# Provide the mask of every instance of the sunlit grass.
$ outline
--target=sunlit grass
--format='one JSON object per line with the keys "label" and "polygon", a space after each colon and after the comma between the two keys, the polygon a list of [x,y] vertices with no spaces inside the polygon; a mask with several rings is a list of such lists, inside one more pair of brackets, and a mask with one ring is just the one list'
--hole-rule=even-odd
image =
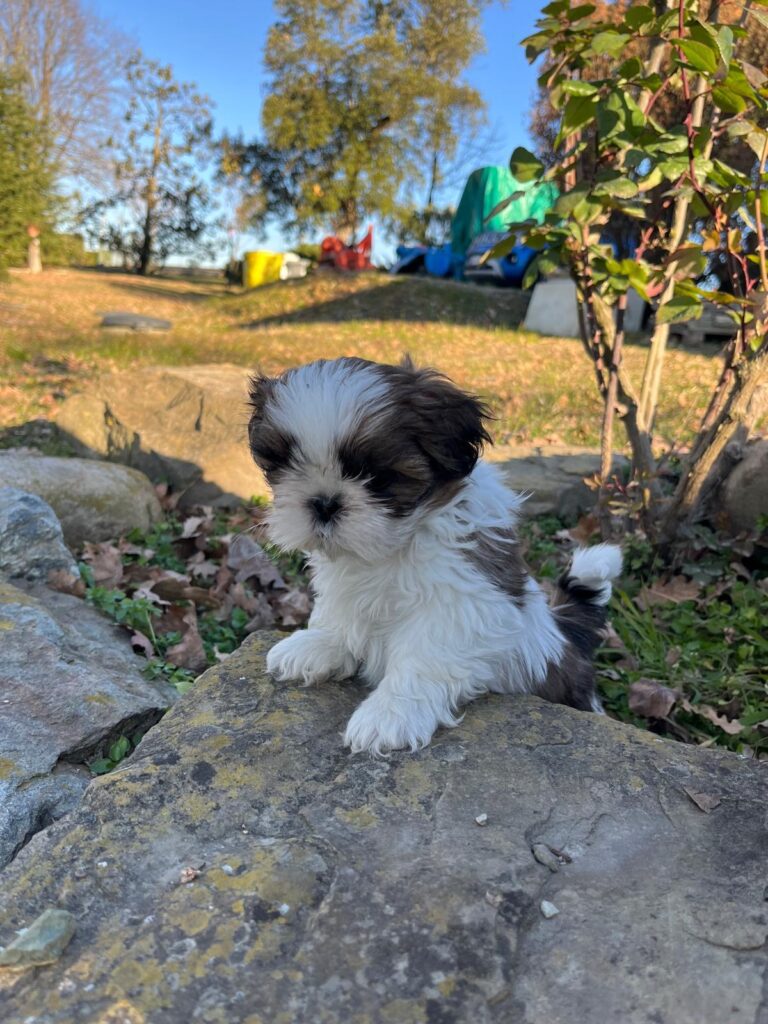
{"label": "sunlit grass", "polygon": [[[538,440],[593,445],[598,441],[600,405],[587,359],[576,340],[542,338],[519,330],[526,299],[516,291],[462,286],[419,278],[394,278],[384,274],[349,275],[317,274],[303,281],[282,283],[246,293],[214,282],[138,278],[121,274],[56,270],[34,277],[17,273],[0,290],[0,425],[17,424],[36,416],[50,416],[65,395],[85,386],[96,374],[125,367],[223,362],[275,372],[310,359],[352,355],[389,362],[409,353],[417,363],[434,365],[490,401],[496,415],[493,431],[498,441]],[[660,434],[670,440],[689,439],[717,372],[717,361],[702,355],[670,351],[658,423]],[[172,330],[162,334],[113,334],[98,327],[106,311],[131,311],[172,320]],[[625,364],[638,381],[645,355],[643,347],[629,345]]]}

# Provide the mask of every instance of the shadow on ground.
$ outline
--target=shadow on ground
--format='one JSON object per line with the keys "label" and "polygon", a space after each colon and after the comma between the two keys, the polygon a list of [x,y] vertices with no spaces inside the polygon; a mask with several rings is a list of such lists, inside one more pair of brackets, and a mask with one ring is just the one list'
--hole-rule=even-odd
{"label": "shadow on ground", "polygon": [[[321,301],[311,301],[311,293],[306,294],[309,301],[305,306],[277,312],[248,321],[241,326],[247,330],[284,324],[313,323],[333,323],[364,320],[379,321],[406,321],[416,323],[440,322],[466,326],[518,328],[523,320],[530,296],[519,291],[485,288],[448,281],[410,278],[405,281],[393,279],[387,283],[351,291],[341,296]],[[259,296],[279,298],[279,293],[285,286],[280,283],[259,288]]]}

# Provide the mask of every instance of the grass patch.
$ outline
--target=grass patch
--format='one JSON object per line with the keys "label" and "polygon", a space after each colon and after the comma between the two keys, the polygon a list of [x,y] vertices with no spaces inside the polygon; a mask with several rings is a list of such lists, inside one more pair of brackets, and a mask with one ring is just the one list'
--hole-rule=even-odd
{"label": "grass patch", "polygon": [[[768,636],[765,629],[765,609],[768,597],[768,528],[758,529],[753,536],[735,541],[698,526],[680,546],[677,562],[679,569],[673,572],[660,565],[642,535],[629,536],[625,543],[625,573],[609,607],[613,634],[597,658],[599,686],[607,712],[619,719],[686,742],[720,746],[761,757],[768,757]],[[523,532],[528,560],[540,578],[556,578],[565,566],[572,538],[555,517],[547,517],[527,523]],[[674,690],[675,701],[668,714],[658,718],[640,714],[632,702],[633,686],[641,681]]]}
{"label": "grass patch", "polygon": [[[283,282],[250,292],[227,288],[223,283],[150,278],[94,271],[55,270],[36,276],[18,274],[0,288],[0,317],[4,321],[0,349],[0,428],[40,417],[50,418],[66,394],[86,387],[96,374],[124,367],[224,362],[275,372],[317,358],[353,355],[393,362],[409,352],[417,363],[437,366],[462,385],[486,397],[497,415],[492,429],[497,442],[548,441],[597,445],[601,409],[588,362],[577,340],[541,338],[518,330],[528,299],[516,291],[373,273],[354,275],[316,274],[302,281]],[[658,424],[661,437],[680,442],[690,437],[718,371],[717,361],[705,355],[670,350]],[[174,327],[164,335],[112,334],[98,328],[102,313],[119,309],[170,319]],[[625,362],[635,377],[640,374],[646,348],[628,344]]]}

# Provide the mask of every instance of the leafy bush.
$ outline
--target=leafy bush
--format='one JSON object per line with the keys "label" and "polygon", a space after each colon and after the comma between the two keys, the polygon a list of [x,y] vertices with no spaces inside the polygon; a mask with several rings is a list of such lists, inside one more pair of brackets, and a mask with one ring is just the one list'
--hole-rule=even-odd
{"label": "leafy bush", "polygon": [[[511,171],[520,181],[557,180],[564,191],[543,225],[517,224],[492,254],[498,255],[516,243],[519,232],[540,254],[529,270],[530,279],[564,264],[577,284],[582,341],[604,404],[602,431],[603,533],[612,531],[609,478],[615,415],[623,421],[632,450],[636,497],[647,533],[669,546],[682,528],[700,519],[729,465],[729,443],[744,439],[762,418],[768,403],[768,389],[763,387],[768,371],[768,251],[761,221],[768,211],[768,78],[743,58],[741,43],[751,28],[767,22],[761,4],[745,5],[737,21],[725,25],[726,5],[711,4],[709,17],[700,16],[699,5],[685,2],[597,6],[556,0],[544,7],[534,34],[524,41],[529,61],[545,56],[539,85],[547,91],[560,125],[550,166],[520,147],[511,156]],[[660,484],[653,432],[670,322],[700,317],[706,302],[718,305],[733,318],[734,336],[693,446],[685,457],[674,494],[667,496]],[[656,305],[656,324],[641,383],[631,380],[622,358],[627,295],[631,288]],[[723,253],[728,287],[708,287],[702,279],[712,253]],[[661,102],[672,95],[675,115],[660,116]]]}

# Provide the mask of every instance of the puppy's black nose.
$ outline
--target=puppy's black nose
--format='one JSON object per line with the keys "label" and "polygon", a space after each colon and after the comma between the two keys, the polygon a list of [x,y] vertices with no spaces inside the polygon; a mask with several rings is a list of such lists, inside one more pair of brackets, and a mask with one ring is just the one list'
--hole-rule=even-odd
{"label": "puppy's black nose", "polygon": [[338,495],[331,496],[318,496],[310,499],[309,504],[319,522],[323,524],[327,524],[333,520],[341,508],[341,502]]}

